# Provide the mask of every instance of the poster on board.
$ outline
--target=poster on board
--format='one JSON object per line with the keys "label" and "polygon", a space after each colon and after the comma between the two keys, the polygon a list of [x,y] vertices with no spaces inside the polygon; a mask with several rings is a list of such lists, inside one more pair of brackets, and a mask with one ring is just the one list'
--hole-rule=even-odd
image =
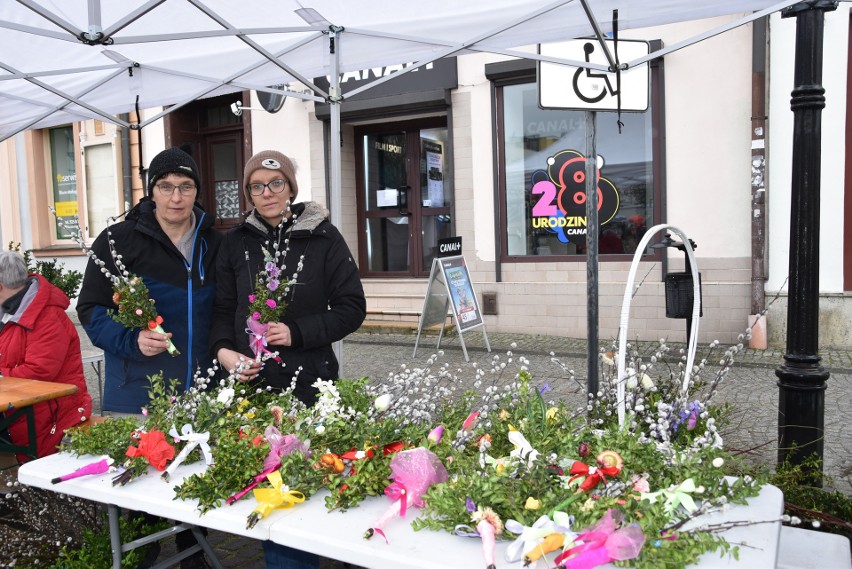
{"label": "poster on board", "polygon": [[482,314],[477,300],[463,256],[441,258],[440,264],[450,296],[453,314],[461,331],[477,327],[483,324]]}

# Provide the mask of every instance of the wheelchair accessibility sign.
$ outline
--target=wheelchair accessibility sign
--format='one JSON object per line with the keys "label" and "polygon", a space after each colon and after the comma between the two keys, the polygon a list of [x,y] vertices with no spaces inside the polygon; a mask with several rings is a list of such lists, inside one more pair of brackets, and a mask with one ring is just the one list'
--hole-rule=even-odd
{"label": "wheelchair accessibility sign", "polygon": [[[649,102],[649,65],[645,63],[621,71],[620,84],[615,73],[581,67],[576,67],[540,61],[538,67],[539,104],[540,108],[610,111],[618,110],[618,94],[621,93],[621,111],[646,112]],[[608,66],[608,60],[597,39],[582,39],[539,45],[539,54],[573,61],[586,62]],[[649,42],[630,40],[618,40],[618,60],[622,63],[630,62],[649,53]],[[608,50],[614,56],[616,43],[612,40],[606,40]]]}

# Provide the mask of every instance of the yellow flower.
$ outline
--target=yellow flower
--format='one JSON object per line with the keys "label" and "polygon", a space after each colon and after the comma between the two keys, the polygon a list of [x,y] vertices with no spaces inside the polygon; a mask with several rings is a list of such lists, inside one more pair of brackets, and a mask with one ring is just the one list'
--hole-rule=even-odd
{"label": "yellow flower", "polygon": [[559,410],[555,407],[550,407],[546,412],[546,418],[549,420],[553,420],[556,416]]}
{"label": "yellow flower", "polygon": [[530,510],[538,510],[541,506],[540,502],[532,497],[528,497],[525,504],[525,509]]}
{"label": "yellow flower", "polygon": [[510,415],[509,411],[505,409],[502,409],[499,414],[499,417],[501,421],[505,421],[509,419]]}

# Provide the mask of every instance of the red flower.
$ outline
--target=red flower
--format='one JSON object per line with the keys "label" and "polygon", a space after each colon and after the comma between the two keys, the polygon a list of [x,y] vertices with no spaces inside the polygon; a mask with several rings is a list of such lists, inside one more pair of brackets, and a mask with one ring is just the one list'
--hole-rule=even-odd
{"label": "red flower", "polygon": [[148,327],[150,330],[154,330],[155,328],[163,323],[163,319],[162,317],[158,315],[154,321],[149,321],[148,323]]}
{"label": "red flower", "polygon": [[174,458],[175,450],[173,446],[168,443],[163,432],[159,431],[152,431],[149,433],[142,433],[139,437],[139,447],[129,446],[125,455],[131,458],[138,457],[142,457],[146,459],[151,466],[161,471],[165,469],[168,461]]}

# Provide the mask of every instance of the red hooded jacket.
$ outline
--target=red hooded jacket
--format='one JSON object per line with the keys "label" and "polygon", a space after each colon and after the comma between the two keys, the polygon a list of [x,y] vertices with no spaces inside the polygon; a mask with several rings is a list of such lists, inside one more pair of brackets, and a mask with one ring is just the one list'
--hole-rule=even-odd
{"label": "red hooded jacket", "polygon": [[[85,421],[91,415],[92,401],[87,389],[83,368],[79,337],[75,327],[65,311],[70,305],[68,297],[58,288],[39,275],[31,275],[28,281],[29,287],[17,311],[8,318],[0,331],[0,372],[3,376],[33,379],[72,384],[78,387],[75,394],[34,405],[38,458],[54,453],[66,429]],[[26,417],[22,417],[8,428],[14,444],[27,444]]]}

